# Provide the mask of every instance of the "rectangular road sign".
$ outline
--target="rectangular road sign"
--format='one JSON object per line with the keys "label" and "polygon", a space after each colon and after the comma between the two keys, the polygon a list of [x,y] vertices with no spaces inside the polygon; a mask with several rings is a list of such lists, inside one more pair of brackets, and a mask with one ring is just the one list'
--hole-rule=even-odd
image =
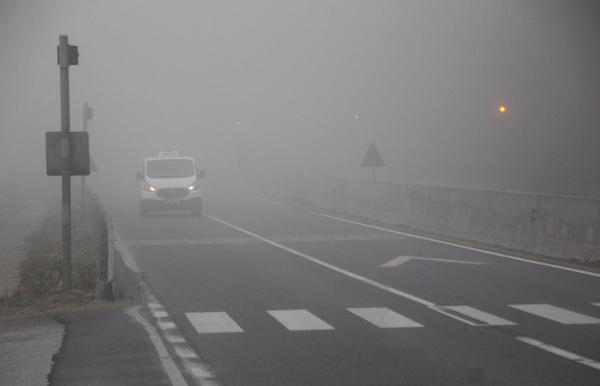
{"label": "rectangular road sign", "polygon": [[[89,137],[87,132],[70,132],[68,141],[63,141],[63,134],[60,132],[46,132],[46,159],[47,175],[54,176],[62,175],[62,160],[63,156],[70,156],[70,167],[68,171],[69,175],[90,175],[89,148]],[[65,147],[66,143],[70,146]]]}

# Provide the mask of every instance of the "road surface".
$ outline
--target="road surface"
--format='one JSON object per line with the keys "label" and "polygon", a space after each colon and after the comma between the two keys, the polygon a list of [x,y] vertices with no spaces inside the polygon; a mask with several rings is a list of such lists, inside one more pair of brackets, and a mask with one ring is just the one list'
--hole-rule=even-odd
{"label": "road surface", "polygon": [[205,215],[198,218],[165,214],[141,219],[135,205],[116,205],[111,210],[117,229],[132,253],[157,301],[154,314],[174,323],[162,323],[164,329],[175,328],[203,363],[207,364],[222,385],[373,385],[572,385],[600,385],[600,277],[527,262],[392,232],[387,230],[241,194],[215,193],[205,196]]}

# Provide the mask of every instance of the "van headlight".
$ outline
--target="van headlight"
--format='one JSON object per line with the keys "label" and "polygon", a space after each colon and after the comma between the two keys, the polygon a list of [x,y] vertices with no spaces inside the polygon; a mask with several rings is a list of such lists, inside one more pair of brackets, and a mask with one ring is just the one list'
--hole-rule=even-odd
{"label": "van headlight", "polygon": [[197,184],[193,184],[188,187],[188,191],[192,192],[197,190],[199,189],[199,185]]}
{"label": "van headlight", "polygon": [[144,190],[148,192],[156,192],[156,188],[153,186],[147,183],[145,183],[144,186]]}

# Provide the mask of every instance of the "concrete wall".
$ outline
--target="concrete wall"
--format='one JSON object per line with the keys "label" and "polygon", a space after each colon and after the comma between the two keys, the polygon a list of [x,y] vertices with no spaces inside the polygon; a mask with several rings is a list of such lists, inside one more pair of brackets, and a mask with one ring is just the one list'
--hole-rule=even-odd
{"label": "concrete wall", "polygon": [[600,261],[600,199],[576,197],[468,189],[451,187],[385,183],[309,175],[300,175],[292,177],[280,178],[271,177],[263,181],[263,193],[325,209],[425,231],[552,257],[585,261]]}

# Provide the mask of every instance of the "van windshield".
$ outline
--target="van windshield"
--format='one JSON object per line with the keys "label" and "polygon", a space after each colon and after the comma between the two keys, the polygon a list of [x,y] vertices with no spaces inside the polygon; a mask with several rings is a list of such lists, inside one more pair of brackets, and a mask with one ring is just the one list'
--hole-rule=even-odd
{"label": "van windshield", "polygon": [[193,161],[190,159],[165,159],[163,160],[150,160],[146,162],[146,175],[151,178],[178,178],[191,177],[195,175],[195,170]]}

